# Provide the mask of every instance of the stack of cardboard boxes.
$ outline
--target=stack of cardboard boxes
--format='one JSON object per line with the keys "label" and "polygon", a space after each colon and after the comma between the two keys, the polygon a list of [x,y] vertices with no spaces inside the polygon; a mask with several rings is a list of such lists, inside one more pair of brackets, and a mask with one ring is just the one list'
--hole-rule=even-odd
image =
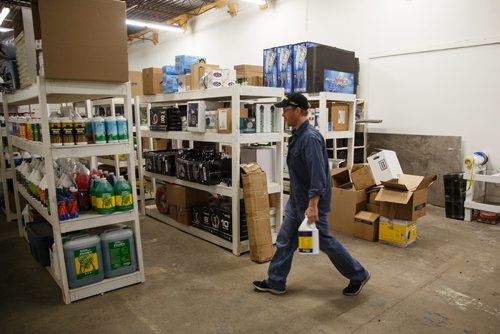
{"label": "stack of cardboard boxes", "polygon": [[401,247],[405,247],[414,242],[416,238],[416,220],[426,214],[427,190],[436,179],[436,176],[420,176],[403,174],[395,153],[391,151],[381,151],[376,156],[372,156],[368,164],[354,165],[351,169],[345,168],[332,169],[333,190],[332,195],[332,209],[329,215],[330,226],[332,230],[345,233],[366,240],[382,242]]}

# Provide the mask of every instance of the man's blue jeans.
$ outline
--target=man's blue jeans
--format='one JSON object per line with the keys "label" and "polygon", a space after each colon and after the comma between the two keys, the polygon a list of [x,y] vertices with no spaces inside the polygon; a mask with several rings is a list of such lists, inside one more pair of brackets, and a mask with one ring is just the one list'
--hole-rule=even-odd
{"label": "man's blue jeans", "polygon": [[[268,270],[268,285],[275,289],[285,289],[286,285],[286,280],[291,268],[292,260],[294,253],[298,247],[298,229],[304,218],[304,211],[292,208],[289,201],[285,209],[285,216],[276,241],[276,251],[273,257]],[[353,283],[360,283],[365,279],[368,273],[358,261],[353,258],[337,239],[329,234],[328,220],[326,214],[319,214],[319,221],[315,224],[319,231],[320,250],[327,254],[333,264],[341,274],[347,278]]]}

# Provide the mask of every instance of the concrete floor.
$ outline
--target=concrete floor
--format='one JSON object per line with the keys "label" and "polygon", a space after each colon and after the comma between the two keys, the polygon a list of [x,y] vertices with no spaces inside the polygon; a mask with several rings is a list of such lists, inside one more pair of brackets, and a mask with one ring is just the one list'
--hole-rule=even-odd
{"label": "concrete floor", "polygon": [[372,278],[358,297],[345,297],[341,292],[347,282],[330,264],[326,256],[308,257],[296,256],[288,284],[288,294],[281,296],[253,292],[251,281],[265,278],[268,264],[254,264],[247,255],[235,257],[230,252],[144,216],[141,221],[146,277],[146,282],[67,305],[63,304],[60,291],[47,272],[32,259],[26,241],[17,237],[15,224],[0,223],[0,308],[0,333],[7,333],[145,333],[500,333],[500,226],[496,226],[445,219],[443,209],[431,207],[429,214],[418,222],[418,239],[412,248],[402,249],[343,236],[338,237],[353,255],[371,271]]}

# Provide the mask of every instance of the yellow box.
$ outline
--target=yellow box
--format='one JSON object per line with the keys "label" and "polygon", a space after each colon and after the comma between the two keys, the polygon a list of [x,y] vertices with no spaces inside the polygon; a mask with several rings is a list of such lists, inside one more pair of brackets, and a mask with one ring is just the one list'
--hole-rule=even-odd
{"label": "yellow box", "polygon": [[385,217],[380,217],[379,228],[379,240],[380,242],[389,244],[404,248],[413,243],[416,239],[417,230],[416,221],[409,221],[394,219],[389,219]]}

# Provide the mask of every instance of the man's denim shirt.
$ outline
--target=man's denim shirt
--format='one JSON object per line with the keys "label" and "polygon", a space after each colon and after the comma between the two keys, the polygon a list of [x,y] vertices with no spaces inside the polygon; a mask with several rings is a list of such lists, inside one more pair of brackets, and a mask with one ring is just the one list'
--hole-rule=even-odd
{"label": "man's denim shirt", "polygon": [[310,198],[319,194],[320,198],[318,205],[319,214],[326,214],[330,211],[331,205],[331,194],[332,183],[329,169],[328,158],[325,145],[325,141],[320,132],[315,129],[310,125],[307,119],[302,125],[292,131],[292,135],[289,139],[287,161],[290,177],[290,186],[291,188],[289,201],[292,208],[304,211],[307,209]]}

